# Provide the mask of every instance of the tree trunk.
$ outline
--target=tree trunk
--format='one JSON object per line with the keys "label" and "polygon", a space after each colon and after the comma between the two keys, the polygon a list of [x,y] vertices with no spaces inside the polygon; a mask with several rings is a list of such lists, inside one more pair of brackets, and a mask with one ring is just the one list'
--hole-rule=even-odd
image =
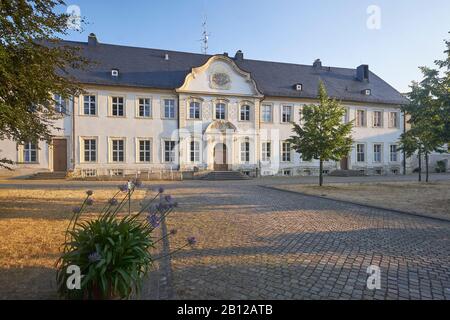
{"label": "tree trunk", "polygon": [[427,152],[425,153],[425,157],[426,173],[426,182],[429,182],[429,153]]}
{"label": "tree trunk", "polygon": [[320,159],[320,167],[319,171],[320,169],[319,176],[319,186],[322,186],[323,184],[323,161],[324,160]]}
{"label": "tree trunk", "polygon": [[418,166],[419,164],[418,173],[418,181],[421,182],[422,180],[421,174],[422,170],[421,159],[421,153],[419,150],[418,157]]}

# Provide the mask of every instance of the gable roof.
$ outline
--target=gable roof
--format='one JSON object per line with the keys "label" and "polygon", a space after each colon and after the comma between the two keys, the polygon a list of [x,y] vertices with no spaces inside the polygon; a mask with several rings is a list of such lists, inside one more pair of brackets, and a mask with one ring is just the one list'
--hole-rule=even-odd
{"label": "gable roof", "polygon": [[[81,48],[82,55],[95,63],[86,70],[70,70],[70,75],[75,77],[79,82],[86,84],[113,85],[173,90],[182,86],[186,76],[190,73],[192,68],[205,64],[211,55],[172,51],[96,43],[92,44],[81,42],[61,41],[61,45],[75,46]],[[348,68],[322,67],[316,68],[312,66],[296,64],[243,59],[233,59],[238,67],[245,71],[250,73],[261,93],[267,96],[297,98],[316,98],[319,80],[323,81],[330,96],[345,101],[366,102],[392,104],[404,104],[408,101],[396,90],[371,71],[369,76],[370,82],[362,82],[356,79],[356,70]],[[120,73],[119,78],[112,78],[110,69],[119,69]],[[303,83],[303,91],[294,91],[294,84]],[[371,89],[371,95],[367,96],[360,92],[365,89]],[[166,52],[169,56],[169,60],[164,59]]]}

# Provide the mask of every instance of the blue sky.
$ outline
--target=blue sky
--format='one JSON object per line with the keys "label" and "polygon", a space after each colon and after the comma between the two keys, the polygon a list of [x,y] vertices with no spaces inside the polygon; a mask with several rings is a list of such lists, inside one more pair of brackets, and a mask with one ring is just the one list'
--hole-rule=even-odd
{"label": "blue sky", "polygon": [[[88,33],[95,32],[100,42],[134,46],[193,52],[200,52],[201,25],[204,14],[208,16],[208,31],[211,33],[208,54],[228,52],[231,56],[239,49],[243,50],[245,57],[251,59],[310,64],[317,58],[321,59],[324,65],[353,68],[362,63],[369,64],[372,70],[402,92],[407,91],[411,80],[420,80],[420,73],[417,67],[423,65],[432,66],[434,60],[443,57],[444,39],[450,37],[450,0],[369,0],[319,0],[313,1],[291,0],[145,0],[94,0],[66,0],[66,5],[78,5],[88,22],[82,33],[72,31],[65,39],[86,41]],[[366,12],[369,5],[379,6],[381,15],[380,29],[369,29],[366,22],[370,15]]]}

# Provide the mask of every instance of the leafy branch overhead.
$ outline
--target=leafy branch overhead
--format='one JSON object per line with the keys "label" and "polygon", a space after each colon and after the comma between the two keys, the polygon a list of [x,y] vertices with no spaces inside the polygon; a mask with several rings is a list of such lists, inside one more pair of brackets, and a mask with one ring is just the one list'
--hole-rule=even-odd
{"label": "leafy branch overhead", "polygon": [[45,140],[49,140],[53,129],[57,129],[52,121],[62,116],[53,107],[55,102],[52,93],[58,94],[67,99],[82,92],[81,85],[68,75],[70,69],[82,69],[88,65],[88,61],[81,56],[78,48],[60,45],[58,36],[65,36],[68,31],[67,23],[68,15],[63,13],[57,13],[57,7],[66,4],[59,0],[2,0],[0,4],[0,139],[12,139],[19,142]]}

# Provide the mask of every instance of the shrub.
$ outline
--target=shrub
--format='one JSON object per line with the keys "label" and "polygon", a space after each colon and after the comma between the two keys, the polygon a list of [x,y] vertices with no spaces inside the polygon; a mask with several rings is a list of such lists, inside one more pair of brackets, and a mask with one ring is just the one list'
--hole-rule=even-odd
{"label": "shrub", "polygon": [[437,165],[435,169],[437,173],[444,172],[446,172],[446,162],[443,160],[439,160],[441,161],[437,161]]}
{"label": "shrub", "polygon": [[[142,184],[136,180],[119,187],[119,191],[106,204],[99,216],[95,219],[80,222],[80,217],[85,207],[93,204],[92,191],[86,191],[87,195],[81,207],[74,209],[72,218],[67,229],[62,255],[57,262],[57,280],[58,292],[62,297],[80,299],[94,299],[129,298],[132,293],[139,293],[144,279],[153,264],[154,259],[150,251],[154,245],[165,237],[176,234],[175,230],[155,241],[152,236],[153,231],[178,205],[170,195],[163,196],[164,189],[159,188],[154,198],[142,205],[141,210],[135,214],[131,214],[131,199],[135,189]],[[71,266],[77,266],[81,272],[82,276],[79,289],[75,290],[67,285],[71,275],[69,271]],[[118,213],[128,205],[128,214],[124,217],[119,217]],[[177,251],[188,245],[195,245],[195,238],[190,237],[185,246],[181,247]]]}

